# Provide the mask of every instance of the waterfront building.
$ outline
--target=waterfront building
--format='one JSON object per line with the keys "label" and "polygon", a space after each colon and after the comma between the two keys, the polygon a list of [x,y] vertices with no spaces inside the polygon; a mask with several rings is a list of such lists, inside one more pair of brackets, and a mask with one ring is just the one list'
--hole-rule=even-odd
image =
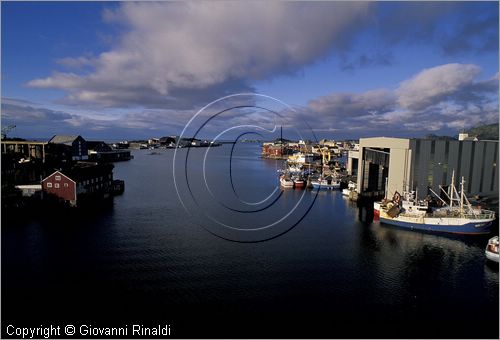
{"label": "waterfront building", "polygon": [[87,141],[88,155],[88,160],[94,162],[112,162],[125,161],[129,160],[133,158],[129,150],[115,150],[110,146],[106,143],[102,141]]}
{"label": "waterfront building", "polygon": [[347,163],[346,168],[347,166],[347,172],[349,176],[357,176],[358,171],[359,151],[357,150],[349,150],[348,153]]}
{"label": "waterfront building", "polygon": [[170,137],[164,136],[159,139],[159,142],[161,146],[170,147],[174,147],[176,142],[176,138],[174,137]]}
{"label": "waterfront building", "polygon": [[51,195],[58,198],[72,206],[77,206],[78,202],[90,198],[106,198],[113,192],[113,165],[109,164],[102,164],[87,162],[80,162],[66,170],[59,170],[44,178],[41,183],[44,194]]}
{"label": "waterfront building", "polygon": [[478,138],[474,136],[469,136],[469,134],[464,132],[460,132],[458,138],[459,141],[469,140],[470,141],[478,141]]}
{"label": "waterfront building", "polygon": [[264,143],[262,149],[262,156],[268,158],[279,158],[283,157],[284,153],[284,147],[280,144],[276,145],[273,143]]}
{"label": "waterfront building", "polygon": [[54,144],[63,145],[67,147],[72,159],[77,161],[80,160],[88,160],[88,153],[87,144],[85,140],[80,135],[76,136],[72,135],[55,135],[47,142],[50,144]]}
{"label": "waterfront building", "polygon": [[[359,144],[357,190],[362,196],[381,196],[385,194],[385,186],[387,178],[388,197],[392,195],[397,191],[401,193],[405,190],[417,190],[418,196],[422,198],[429,194],[429,187],[437,193],[441,192],[439,186],[450,185],[453,170],[457,186],[462,176],[465,180],[465,191],[467,195],[498,196],[498,141],[489,141],[428,139],[414,139],[377,137],[375,138],[361,138]],[[355,153],[349,153],[350,163],[355,161]]]}
{"label": "waterfront building", "polygon": [[323,139],[319,141],[319,145],[329,147],[337,147],[337,142],[334,140]]}
{"label": "waterfront building", "polygon": [[28,184],[26,185],[16,185],[15,188],[21,191],[22,196],[25,197],[32,197],[36,195],[42,191],[42,187],[41,184]]}

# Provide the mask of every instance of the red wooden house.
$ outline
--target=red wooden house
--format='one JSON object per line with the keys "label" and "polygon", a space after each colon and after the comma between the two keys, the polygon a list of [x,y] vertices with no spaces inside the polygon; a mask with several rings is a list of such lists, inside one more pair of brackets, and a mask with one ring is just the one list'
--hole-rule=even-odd
{"label": "red wooden house", "polygon": [[78,163],[69,169],[56,171],[42,180],[42,189],[44,193],[55,196],[68,203],[72,206],[76,206],[79,201],[83,199],[104,198],[110,195],[112,191],[113,179],[113,174],[112,170],[114,166],[110,164],[84,163]]}

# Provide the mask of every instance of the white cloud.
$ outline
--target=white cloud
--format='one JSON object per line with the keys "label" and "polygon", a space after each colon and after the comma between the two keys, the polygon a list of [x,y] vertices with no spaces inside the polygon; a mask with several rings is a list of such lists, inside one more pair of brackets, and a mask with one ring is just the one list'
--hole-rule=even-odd
{"label": "white cloud", "polygon": [[470,64],[462,64],[454,63],[442,65],[427,69],[425,69],[410,79],[402,82],[397,91],[398,101],[402,107],[410,109],[421,109],[426,107],[437,101],[443,100],[448,96],[455,94],[466,86],[470,85],[480,72],[480,67]]}
{"label": "white cloud", "polygon": [[395,97],[391,91],[384,89],[377,89],[375,90],[368,91],[361,93],[333,93],[330,95],[320,97],[309,102],[309,107],[316,112],[326,114],[332,114],[338,117],[349,117],[384,112],[391,109],[395,103]]}
{"label": "white cloud", "polygon": [[[78,75],[70,73],[57,73],[49,77],[30,81],[27,85],[43,88],[57,88],[69,91],[66,102],[95,103],[107,106],[120,106],[124,104],[132,104],[157,107],[168,102],[176,106],[175,98],[184,90],[204,91],[220,95],[233,86],[239,89],[249,88],[248,80],[264,78],[277,73],[293,72],[306,64],[311,63],[335,49],[346,48],[352,33],[358,31],[371,4],[366,2],[333,2],[308,4],[296,2],[257,2],[125,2],[115,11],[108,10],[103,14],[106,20],[124,25],[126,31],[117,46],[93,59],[94,71],[87,75]],[[90,64],[90,60],[83,58],[70,58],[62,62],[71,65]]]}
{"label": "white cloud", "polygon": [[481,70],[478,66],[469,64],[446,64],[423,70],[412,77],[400,83],[396,90],[377,89],[360,93],[334,93],[309,101],[305,115],[309,116],[311,121],[319,126],[334,127],[340,129],[355,130],[362,126],[364,130],[409,131],[438,131],[444,129],[466,128],[483,123],[498,122],[498,73],[489,79],[483,80],[476,79]]}

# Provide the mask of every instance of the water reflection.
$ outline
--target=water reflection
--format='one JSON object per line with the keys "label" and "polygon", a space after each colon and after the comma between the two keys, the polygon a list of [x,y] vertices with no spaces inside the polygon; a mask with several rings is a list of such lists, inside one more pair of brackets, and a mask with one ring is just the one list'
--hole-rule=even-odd
{"label": "water reflection", "polygon": [[[136,150],[133,161],[116,164],[115,175],[127,182],[124,196],[116,197],[113,208],[100,214],[64,219],[54,216],[50,221],[62,221],[56,226],[38,219],[2,226],[2,311],[16,311],[20,318],[31,318],[34,326],[39,325],[41,315],[55,320],[80,318],[103,323],[110,318],[146,322],[160,317],[190,324],[182,335],[197,337],[264,337],[455,337],[495,337],[498,321],[498,268],[485,262],[484,249],[487,238],[454,238],[403,230],[373,222],[372,207],[359,205],[344,198],[339,191],[321,191],[310,212],[292,231],[271,241],[255,244],[239,244],[222,240],[208,233],[193,222],[178,200],[172,180],[172,150],[161,150],[161,155],[151,156],[147,150]],[[245,170],[236,181],[237,190],[246,200],[261,199],[276,185],[276,161],[259,159],[259,146],[247,145],[247,155],[233,165]],[[227,182],[224,162],[209,165],[214,184],[222,191]],[[311,196],[312,191],[284,190],[279,210],[285,210],[304,194]],[[250,324],[259,324],[268,319],[265,331],[261,328],[252,333],[241,333]],[[193,327],[192,323],[223,324],[221,329]],[[284,320],[298,331],[287,330],[275,320]],[[224,157],[223,145],[213,155]],[[200,333],[202,329],[210,329],[210,333]]]}

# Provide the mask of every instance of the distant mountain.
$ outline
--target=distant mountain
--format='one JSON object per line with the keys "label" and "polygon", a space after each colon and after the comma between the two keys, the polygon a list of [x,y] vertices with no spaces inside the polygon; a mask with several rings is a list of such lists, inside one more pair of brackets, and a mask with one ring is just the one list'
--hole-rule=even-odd
{"label": "distant mountain", "polygon": [[495,124],[491,124],[478,126],[470,129],[466,132],[471,136],[477,136],[479,140],[499,140],[499,125],[500,124],[496,123]]}
{"label": "distant mountain", "polygon": [[456,140],[456,138],[449,136],[441,136],[433,134],[428,134],[423,138],[427,139],[436,140]]}

